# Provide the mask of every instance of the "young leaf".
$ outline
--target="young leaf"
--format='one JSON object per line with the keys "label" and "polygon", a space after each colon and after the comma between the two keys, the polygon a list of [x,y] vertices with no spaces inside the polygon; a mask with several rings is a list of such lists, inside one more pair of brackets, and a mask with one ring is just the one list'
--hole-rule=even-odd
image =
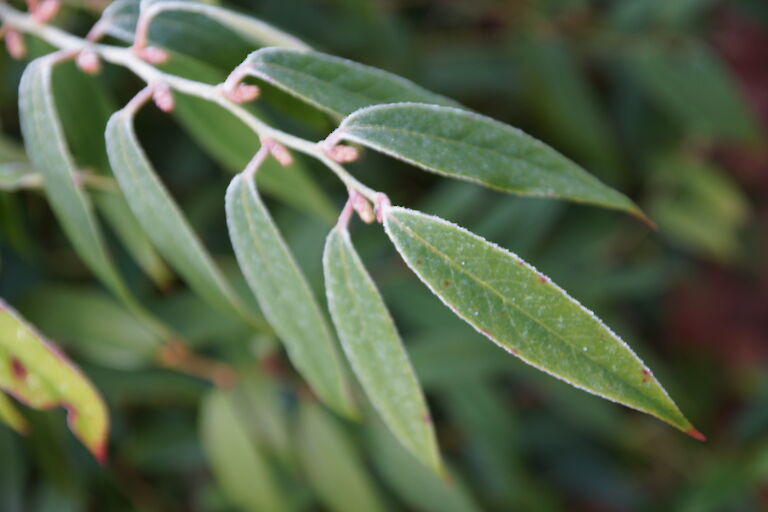
{"label": "young leaf", "polygon": [[340,412],[348,415],[353,414],[354,409],[341,361],[328,325],[310,288],[263,203],[251,178],[241,174],[234,177],[228,188],[225,201],[229,234],[239,263],[248,283],[258,300],[264,315],[286,347],[291,361],[323,400]]}
{"label": "young leaf", "polygon": [[106,132],[107,148],[111,165],[122,190],[134,214],[146,233],[163,256],[201,297],[205,298],[210,304],[224,311],[231,311],[250,321],[251,315],[227,282],[189,225],[178,207],[153,170],[137,139],[133,127],[133,113],[126,108],[115,113],[108,122]]}
{"label": "young leaf", "polygon": [[624,195],[608,187],[574,163],[544,144],[515,128],[492,119],[456,108],[409,103],[373,106],[356,112],[343,121],[336,133],[340,138],[359,143],[432,172],[473,182],[502,191],[521,195],[560,198],[621,210],[643,218],[643,214],[635,204]]}
{"label": "young leaf", "polygon": [[299,411],[298,439],[299,451],[310,484],[314,489],[325,506],[334,512],[377,512],[387,510],[376,488],[346,432],[339,426],[337,421],[316,403],[302,402]]}
{"label": "young leaf", "polygon": [[98,393],[91,384],[65,357],[57,348],[48,342],[5,303],[0,300],[0,387],[22,402],[35,409],[48,409],[59,406],[66,408],[68,412],[68,423],[71,430],[100,462],[104,462],[106,457],[106,447],[109,424],[106,407]]}
{"label": "young leaf", "polygon": [[336,226],[328,235],[323,256],[326,290],[330,311],[344,350],[363,388],[386,424],[405,447],[427,466],[438,472],[441,468],[439,453],[429,412],[422,391],[388,310],[352,244],[347,230]]}
{"label": "young leaf", "polygon": [[385,213],[385,230],[408,265],[437,296],[462,319],[497,344],[529,364],[584,390],[654,416],[697,438],[702,437],[682,414],[648,369],[626,344],[588,310],[517,256],[447,221],[418,212],[398,207],[389,207]]}
{"label": "young leaf", "polygon": [[202,403],[200,424],[202,441],[213,472],[223,491],[234,504],[248,511],[273,511],[277,512],[290,510],[278,484],[277,478],[269,462],[260,449],[251,439],[246,428],[233,405],[231,397],[219,391],[213,391]]}
{"label": "young leaf", "polygon": [[329,113],[342,116],[348,115],[361,108],[377,104],[409,101],[432,104],[457,106],[455,102],[425,89],[403,78],[385,71],[333,56],[308,50],[295,50],[283,48],[263,48],[252,53],[242,64],[241,69],[250,75],[261,79]]}
{"label": "young leaf", "polygon": [[0,421],[4,423],[17,432],[23,434],[27,432],[29,427],[26,420],[6,394],[0,391]]}

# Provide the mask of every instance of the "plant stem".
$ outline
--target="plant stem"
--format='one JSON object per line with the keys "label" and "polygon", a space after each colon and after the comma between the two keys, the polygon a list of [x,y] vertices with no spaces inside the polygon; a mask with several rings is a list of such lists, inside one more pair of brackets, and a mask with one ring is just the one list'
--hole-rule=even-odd
{"label": "plant stem", "polygon": [[272,139],[290,148],[320,160],[349,188],[356,190],[371,201],[375,199],[376,192],[358,181],[343,167],[326,156],[318,144],[282,131],[267,124],[236,103],[225,97],[220,87],[191,80],[163,72],[143,60],[129,48],[94,43],[52,26],[40,23],[31,16],[15,9],[7,4],[0,2],[0,20],[19,31],[37,36],[59,49],[78,52],[84,49],[90,49],[100,56],[103,60],[129,69],[148,84],[164,83],[174,90],[212,102],[231,112],[262,138]]}

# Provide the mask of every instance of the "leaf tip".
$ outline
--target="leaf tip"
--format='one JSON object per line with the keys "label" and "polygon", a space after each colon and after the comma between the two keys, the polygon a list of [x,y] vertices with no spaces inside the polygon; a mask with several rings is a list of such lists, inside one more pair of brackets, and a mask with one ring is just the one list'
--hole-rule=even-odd
{"label": "leaf tip", "polygon": [[695,439],[699,441],[703,442],[707,441],[707,439],[705,435],[704,435],[694,427],[692,427],[686,431],[685,432],[686,434]]}
{"label": "leaf tip", "polygon": [[104,467],[108,462],[108,452],[106,440],[102,440],[90,448],[90,450],[94,457],[96,459],[100,466]]}

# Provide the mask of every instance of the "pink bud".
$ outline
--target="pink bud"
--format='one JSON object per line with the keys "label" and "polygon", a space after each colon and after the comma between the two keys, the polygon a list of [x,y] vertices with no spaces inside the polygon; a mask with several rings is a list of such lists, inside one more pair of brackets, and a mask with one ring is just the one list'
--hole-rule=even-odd
{"label": "pink bud", "polygon": [[77,55],[76,62],[77,66],[84,72],[91,75],[99,74],[101,68],[101,64],[97,53],[90,49],[84,49]]}
{"label": "pink bud", "polygon": [[358,150],[355,147],[338,144],[328,149],[327,154],[331,159],[339,163],[349,163],[357,160],[359,156]]}
{"label": "pink bud", "polygon": [[243,103],[253,101],[259,96],[260,92],[259,86],[254,85],[244,84],[240,83],[233,90],[227,93],[228,98],[236,103]]}
{"label": "pink bud", "polygon": [[154,86],[153,99],[157,107],[164,112],[171,112],[174,107],[174,99],[170,88],[167,84],[161,83]]}
{"label": "pink bud", "polygon": [[383,223],[384,210],[391,206],[390,200],[386,194],[379,192],[377,192],[374,199],[375,209],[376,218],[379,223]]}
{"label": "pink bud", "polygon": [[283,145],[276,142],[272,140],[265,140],[263,143],[267,146],[269,150],[272,155],[282,166],[287,167],[293,164],[293,158],[291,154]]}
{"label": "pink bud", "polygon": [[58,13],[60,8],[60,4],[59,0],[42,0],[32,12],[33,17],[40,23],[46,23],[52,20]]}
{"label": "pink bud", "polygon": [[27,52],[26,46],[21,33],[14,29],[9,28],[6,32],[5,37],[5,42],[7,50],[10,56],[15,59],[20,60],[24,58]]}
{"label": "pink bud", "polygon": [[135,53],[143,60],[152,64],[163,64],[169,60],[169,54],[165,50],[152,46],[140,48],[134,48]]}
{"label": "pink bud", "polygon": [[363,196],[359,194],[355,194],[353,200],[353,206],[362,221],[368,224],[372,223],[376,218],[373,210],[370,204]]}

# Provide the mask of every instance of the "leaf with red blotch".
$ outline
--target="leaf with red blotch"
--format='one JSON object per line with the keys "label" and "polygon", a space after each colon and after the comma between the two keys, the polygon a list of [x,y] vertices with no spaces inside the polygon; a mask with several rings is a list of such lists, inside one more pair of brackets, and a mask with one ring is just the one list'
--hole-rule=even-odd
{"label": "leaf with red blotch", "polygon": [[106,460],[106,444],[109,425],[109,419],[104,402],[93,386],[67,358],[38,332],[21,318],[19,314],[0,299],[0,388],[31,408],[45,410],[63,406],[68,412],[68,426],[101,464]]}

